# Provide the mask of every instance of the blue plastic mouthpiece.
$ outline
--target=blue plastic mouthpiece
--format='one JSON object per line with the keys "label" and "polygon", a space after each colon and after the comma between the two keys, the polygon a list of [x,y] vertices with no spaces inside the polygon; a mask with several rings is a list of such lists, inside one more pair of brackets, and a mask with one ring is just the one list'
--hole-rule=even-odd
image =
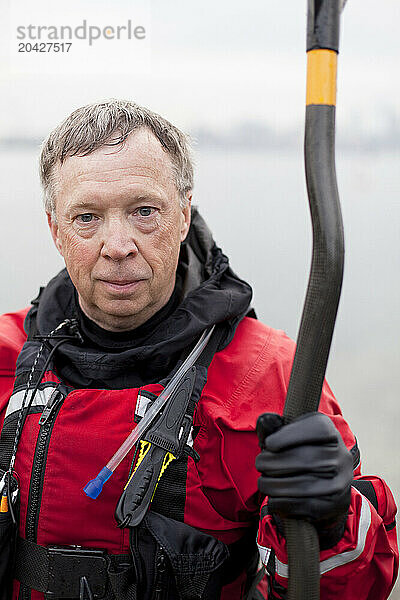
{"label": "blue plastic mouthpiece", "polygon": [[83,489],[83,490],[88,497],[95,499],[99,496],[102,490],[104,483],[110,478],[113,473],[114,472],[104,466],[102,469],[96,477],[96,478],[88,482]]}

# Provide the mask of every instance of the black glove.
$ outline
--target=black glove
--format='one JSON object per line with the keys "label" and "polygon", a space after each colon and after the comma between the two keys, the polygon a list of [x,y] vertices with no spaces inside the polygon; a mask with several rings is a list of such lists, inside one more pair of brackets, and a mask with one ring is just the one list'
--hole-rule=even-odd
{"label": "black glove", "polygon": [[257,420],[257,432],[262,450],[256,460],[256,469],[262,473],[258,483],[259,490],[268,497],[268,506],[269,512],[284,518],[295,518],[306,520],[323,529],[339,523],[342,535],[350,502],[351,486],[353,475],[353,463],[351,454],[347,449],[340,435],[329,417],[319,412],[305,414],[285,426],[281,415],[270,413],[263,413]]}

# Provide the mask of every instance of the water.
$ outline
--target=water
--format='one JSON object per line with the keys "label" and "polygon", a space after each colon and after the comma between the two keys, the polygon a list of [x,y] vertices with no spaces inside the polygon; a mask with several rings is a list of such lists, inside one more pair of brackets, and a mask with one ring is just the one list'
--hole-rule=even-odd
{"label": "water", "polygon": [[[400,262],[400,212],[398,199],[400,194],[399,156],[387,154],[347,154],[339,155],[337,167],[346,238],[346,259],[343,291],[328,371],[328,379],[359,442],[365,473],[378,473],[385,477],[398,498],[400,490],[400,437],[398,433],[400,410],[397,391],[400,387],[399,348],[400,320],[400,282],[398,277]],[[311,250],[311,236],[301,153],[245,153],[202,150],[197,157],[197,173],[194,200],[210,225],[218,243],[230,257],[234,270],[254,286],[254,305],[261,320],[296,337],[308,275]],[[41,197],[36,170],[36,152],[30,151],[1,152],[2,187],[0,193],[1,236],[0,240],[1,270],[0,312],[12,311],[27,305],[42,285],[63,266],[52,243],[41,204]]]}

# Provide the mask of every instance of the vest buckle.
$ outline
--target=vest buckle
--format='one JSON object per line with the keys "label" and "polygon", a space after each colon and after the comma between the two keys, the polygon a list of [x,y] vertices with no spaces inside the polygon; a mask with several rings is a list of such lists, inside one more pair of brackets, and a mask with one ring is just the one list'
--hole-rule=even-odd
{"label": "vest buckle", "polygon": [[76,546],[49,546],[47,552],[49,562],[48,581],[48,588],[44,594],[46,600],[100,600],[106,595],[107,577],[107,552],[102,549],[93,549]]}

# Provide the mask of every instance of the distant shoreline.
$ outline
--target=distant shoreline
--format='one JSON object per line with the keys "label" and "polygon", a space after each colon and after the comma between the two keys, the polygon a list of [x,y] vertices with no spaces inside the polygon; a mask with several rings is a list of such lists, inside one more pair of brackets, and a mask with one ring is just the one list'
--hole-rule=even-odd
{"label": "distant shoreline", "polygon": [[[296,129],[278,134],[262,124],[252,123],[242,123],[229,130],[221,131],[216,131],[206,128],[199,128],[190,132],[194,147],[198,149],[215,150],[237,152],[241,151],[252,152],[274,152],[278,151],[297,152],[303,145],[302,130]],[[358,132],[351,133],[338,131],[337,140],[337,148],[341,151],[364,152],[370,153],[383,152],[400,152],[400,132],[395,129],[390,131],[386,129],[374,135]],[[44,138],[34,137],[10,137],[0,137],[0,151],[19,151],[35,149],[39,151]]]}

